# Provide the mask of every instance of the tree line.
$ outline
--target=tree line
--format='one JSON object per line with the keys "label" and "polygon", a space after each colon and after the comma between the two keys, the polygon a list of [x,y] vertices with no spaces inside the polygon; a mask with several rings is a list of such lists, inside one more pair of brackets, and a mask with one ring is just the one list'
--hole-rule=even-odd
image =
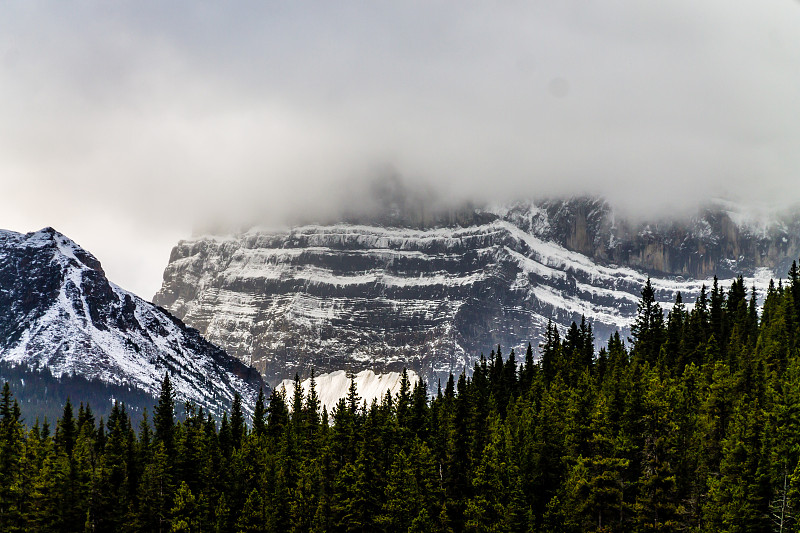
{"label": "tree line", "polygon": [[297,381],[291,398],[273,390],[268,401],[261,393],[251,418],[244,415],[238,396],[219,424],[204,410],[186,404],[184,418],[176,419],[173,388],[165,375],[157,405],[134,423],[124,406],[116,403],[107,419],[96,419],[89,405],[67,403],[55,425],[24,422],[7,382],[0,398],[0,528],[4,531],[162,531],[244,532],[257,531],[549,531],[800,531],[800,275],[794,263],[786,283],[770,284],[762,307],[740,277],[724,290],[716,281],[688,308],[679,294],[665,315],[648,280],[643,289],[630,339],[613,334],[598,352],[591,326],[584,320],[562,332],[550,324],[536,360],[531,345],[519,362],[514,351],[505,356],[499,347],[477,360],[470,375],[452,376],[429,397],[425,383],[411,385],[404,371],[399,392],[368,405],[359,398],[355,383],[330,413],[321,405],[313,381],[307,395]]}

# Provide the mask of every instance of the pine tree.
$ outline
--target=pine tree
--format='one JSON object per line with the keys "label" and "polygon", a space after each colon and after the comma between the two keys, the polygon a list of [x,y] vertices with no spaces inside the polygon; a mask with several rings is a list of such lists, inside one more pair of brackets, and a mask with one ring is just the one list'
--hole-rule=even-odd
{"label": "pine tree", "polygon": [[270,398],[269,404],[267,408],[267,433],[271,438],[274,443],[279,439],[289,422],[289,414],[285,400],[285,391],[282,387],[281,389],[273,389]]}
{"label": "pine tree", "polygon": [[236,523],[239,532],[245,533],[254,532],[260,532],[265,530],[264,526],[266,522],[266,516],[264,510],[264,501],[259,491],[254,488],[249,494],[239,517]]}
{"label": "pine tree", "polygon": [[175,405],[174,394],[168,373],[165,373],[161,386],[158,403],[155,407],[153,421],[155,430],[154,435],[155,441],[163,444],[165,453],[171,458],[173,457],[174,447],[174,434],[175,428],[174,413]]}
{"label": "pine tree", "polygon": [[400,386],[395,404],[395,410],[398,425],[401,431],[400,440],[408,442],[409,438],[409,433],[411,421],[411,387],[406,368],[401,372]]}
{"label": "pine tree", "polygon": [[764,430],[765,450],[770,455],[764,459],[770,466],[771,501],[769,506],[774,531],[792,531],[800,521],[800,494],[792,494],[793,484],[792,478],[800,458],[800,359],[795,358],[791,361],[783,379],[773,380],[769,385],[766,402],[771,408],[765,413],[767,417]]}
{"label": "pine tree", "polygon": [[223,416],[220,425],[218,440],[220,452],[222,456],[225,460],[229,460],[232,456],[234,447],[231,426],[229,422],[227,412],[222,414]]}
{"label": "pine tree", "polygon": [[230,528],[230,509],[228,506],[224,493],[219,496],[214,513],[214,527],[213,529],[214,533],[226,533]]}
{"label": "pine tree", "polygon": [[620,453],[620,442],[614,437],[608,414],[609,406],[604,396],[600,395],[591,415],[586,446],[582,453],[571,452],[572,467],[564,484],[565,494],[564,511],[568,522],[577,530],[587,531],[592,530],[601,531],[615,524],[619,527],[623,524],[625,480],[625,472],[629,467],[629,460]]}
{"label": "pine tree", "polygon": [[[76,437],[76,429],[73,416],[73,410],[69,397],[64,407],[62,416],[57,426],[55,442],[57,447],[65,453],[70,458],[74,448]],[[6,420],[6,414],[0,411],[0,417]],[[5,391],[4,396],[2,409],[5,410]]]}
{"label": "pine tree", "polygon": [[665,339],[665,331],[662,311],[660,306],[655,300],[655,293],[649,277],[641,293],[641,299],[637,307],[637,316],[634,323],[630,328],[634,343],[632,354],[642,361],[653,363],[657,360],[661,346]]}
{"label": "pine tree", "polygon": [[0,401],[0,526],[5,531],[16,531],[21,525],[20,507],[24,504],[20,499],[21,494],[20,477],[22,470],[23,449],[24,441],[23,429],[20,423],[19,409],[15,401],[12,402],[12,395],[8,382],[5,382]]}
{"label": "pine tree", "polygon": [[550,319],[546,329],[545,342],[540,346],[542,370],[545,378],[545,384],[549,384],[554,379],[560,368],[561,364],[561,343],[557,329]]}
{"label": "pine tree", "polygon": [[470,496],[471,486],[469,475],[471,468],[469,418],[470,407],[467,395],[467,387],[466,376],[462,373],[459,377],[457,389],[458,393],[454,400],[452,415],[449,419],[443,480],[449,520],[454,530],[462,530],[464,523],[464,514],[467,500]]}
{"label": "pine tree", "polygon": [[182,481],[175,495],[174,504],[171,510],[171,532],[184,532],[189,533],[201,531],[196,498],[195,497],[188,486],[185,482]]}
{"label": "pine tree", "polygon": [[421,497],[415,484],[413,470],[405,453],[401,450],[396,456],[388,473],[388,482],[385,489],[384,502],[381,515],[377,519],[377,523],[382,529],[390,531],[407,531],[413,520],[418,514]]}
{"label": "pine tree", "polygon": [[670,379],[662,379],[651,373],[643,401],[645,439],[642,451],[642,470],[639,481],[639,489],[635,508],[637,521],[643,529],[667,531],[673,531],[678,525],[677,516],[680,503],[676,486],[675,464],[679,458],[677,437],[679,433],[675,406],[680,403],[677,387]]}
{"label": "pine tree", "polygon": [[411,396],[411,404],[409,425],[412,435],[425,442],[428,438],[430,425],[427,392],[427,385],[422,380],[418,380],[415,384]]}
{"label": "pine tree", "polygon": [[317,392],[315,372],[314,368],[312,368],[309,383],[309,392],[305,400],[305,410],[306,422],[313,431],[319,423],[319,419],[321,402]]}
{"label": "pine tree", "polygon": [[794,315],[800,317],[800,269],[798,269],[798,265],[796,260],[794,260],[788,273],[789,290],[791,294],[795,312]]}
{"label": "pine tree", "polygon": [[[129,459],[128,438],[129,422],[124,407],[115,402],[108,420],[108,437],[101,457],[96,461],[97,465],[96,480],[97,492],[93,499],[92,512],[87,522],[93,529],[102,530],[116,530],[121,529],[127,510],[126,502],[130,500],[132,495],[128,494]],[[91,451],[91,434],[85,426],[81,434],[85,441],[86,459],[88,463],[96,462],[90,457]]]}
{"label": "pine tree", "polygon": [[172,507],[173,480],[168,457],[163,441],[156,441],[151,460],[144,469],[138,495],[139,508],[136,514],[136,522],[138,529],[145,531],[164,532],[169,531],[169,520]]}
{"label": "pine tree", "polygon": [[745,399],[736,409],[732,417],[731,426],[723,442],[722,457],[720,465],[720,475],[709,478],[709,503],[706,507],[706,526],[716,530],[735,531],[764,531],[768,529],[767,512],[765,466],[762,454],[762,434],[763,422],[757,402],[750,403]]}
{"label": "pine tree", "polygon": [[733,412],[733,398],[731,393],[734,385],[733,378],[726,364],[719,362],[709,364],[713,371],[705,398],[701,406],[699,425],[700,437],[704,451],[700,468],[700,473],[708,479],[719,477],[719,467],[723,454],[723,442],[725,438],[729,422]]}
{"label": "pine tree", "polygon": [[502,370],[503,374],[502,381],[502,395],[498,397],[498,401],[501,407],[501,413],[505,415],[505,409],[510,399],[516,396],[518,383],[516,356],[514,349],[512,349],[508,358],[503,365]]}
{"label": "pine tree", "polygon": [[709,315],[710,321],[711,333],[716,339],[720,347],[720,356],[724,359],[728,332],[727,330],[724,293],[719,286],[718,278],[714,275],[710,301],[710,311]]}
{"label": "pine tree", "polygon": [[534,361],[532,346],[529,342],[526,352],[523,366],[519,380],[520,390],[523,394],[528,391],[532,385],[536,368]]}
{"label": "pine tree", "polygon": [[467,503],[465,513],[465,531],[486,531],[492,529],[499,531],[509,531],[508,523],[504,523],[505,513],[502,499],[506,491],[502,479],[506,477],[505,466],[502,455],[503,435],[498,414],[494,413],[489,424],[490,439],[482,454],[480,463],[477,467],[472,482],[473,486],[472,495]]}
{"label": "pine tree", "polygon": [[232,444],[234,449],[238,449],[241,447],[243,438],[246,434],[246,429],[244,415],[242,409],[241,397],[238,392],[235,391],[231,409],[230,425]]}
{"label": "pine tree", "polygon": [[685,324],[687,320],[687,316],[680,291],[676,295],[673,307],[668,314],[667,320],[666,337],[659,356],[659,363],[674,373],[679,374],[683,371],[683,368],[686,363],[682,358],[681,347],[681,342],[684,332]]}
{"label": "pine tree", "polygon": [[259,437],[266,435],[266,416],[265,399],[263,391],[263,387],[261,387],[254,407],[252,422],[253,433]]}

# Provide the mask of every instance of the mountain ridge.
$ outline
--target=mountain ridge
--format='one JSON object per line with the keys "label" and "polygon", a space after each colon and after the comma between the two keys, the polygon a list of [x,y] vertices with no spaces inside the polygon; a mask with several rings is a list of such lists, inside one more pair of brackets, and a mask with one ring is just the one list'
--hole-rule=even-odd
{"label": "mountain ridge", "polygon": [[[693,278],[691,267],[704,276],[711,265],[728,277],[721,281],[725,286],[740,272],[763,293],[771,277],[800,247],[797,237],[781,241],[789,229],[777,226],[772,234],[758,236],[745,227],[732,236],[743,241],[736,246],[715,233],[719,212],[683,226],[644,225],[626,241],[624,228],[634,226],[616,218],[605,201],[589,198],[574,199],[483,210],[474,225],[454,224],[421,229],[392,225],[335,223],[327,225],[313,224],[282,229],[255,228],[235,235],[202,237],[182,241],[173,249],[162,287],[154,300],[275,382],[300,374],[306,377],[313,366],[318,372],[353,371],[396,372],[407,366],[430,383],[452,372],[468,371],[479,354],[499,345],[519,350],[542,339],[549,319],[563,329],[585,316],[593,326],[599,342],[616,329],[626,330],[632,322],[642,286],[651,275],[660,302],[668,308],[679,290],[687,302],[698,295],[702,284],[711,285],[711,276]],[[730,251],[742,249],[745,242],[751,251],[761,243],[774,253],[762,257],[732,256]],[[604,243],[591,256],[572,249],[588,243]],[[658,264],[681,266],[680,271],[659,276]],[[617,257],[635,266],[613,263]]]}
{"label": "mountain ridge", "polygon": [[200,333],[169,313],[108,281],[100,263],[93,255],[53,228],[24,234],[0,230],[0,362],[12,368],[27,368],[34,374],[46,368],[55,378],[75,376],[145,393],[149,398],[155,398],[165,373],[169,373],[178,401],[191,401],[217,415],[229,406],[235,392],[239,392],[248,408],[252,405],[259,388],[266,386],[259,374],[204,339]]}

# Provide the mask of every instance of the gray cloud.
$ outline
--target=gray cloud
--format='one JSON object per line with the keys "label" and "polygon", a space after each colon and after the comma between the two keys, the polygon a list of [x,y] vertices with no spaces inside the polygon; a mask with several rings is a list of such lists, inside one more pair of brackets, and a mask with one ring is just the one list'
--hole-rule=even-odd
{"label": "gray cloud", "polygon": [[800,170],[800,5],[788,0],[763,3],[728,1],[657,3],[577,0],[564,2],[264,3],[132,2],[128,4],[5,2],[0,11],[0,226],[24,232],[52,224],[97,254],[114,280],[148,297],[156,290],[172,243],[197,227],[255,219],[275,221],[300,213],[326,213],[342,202],[359,203],[356,185],[389,168],[410,183],[447,199],[502,200],[533,196],[600,192],[629,213],[687,212],[712,195],[754,202],[797,202]]}

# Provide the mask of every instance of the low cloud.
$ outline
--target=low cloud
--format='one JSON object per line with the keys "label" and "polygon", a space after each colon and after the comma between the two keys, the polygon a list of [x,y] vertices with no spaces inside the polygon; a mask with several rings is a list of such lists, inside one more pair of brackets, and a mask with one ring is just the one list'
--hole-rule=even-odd
{"label": "low cloud", "polygon": [[327,217],[369,201],[369,183],[383,175],[399,176],[413,194],[433,196],[442,202],[511,200],[534,196],[601,194],[630,214],[684,214],[714,195],[752,203],[800,202],[796,181],[800,171],[800,112],[796,89],[800,84],[800,6],[795,2],[673,2],[657,5],[632,1],[575,1],[552,3],[444,4],[402,1],[388,5],[241,2],[218,7],[210,4],[145,2],[126,5],[6,2],[0,23],[0,226],[22,232],[55,225],[99,256],[113,280],[148,297],[157,289],[172,242],[192,232],[215,226]]}

